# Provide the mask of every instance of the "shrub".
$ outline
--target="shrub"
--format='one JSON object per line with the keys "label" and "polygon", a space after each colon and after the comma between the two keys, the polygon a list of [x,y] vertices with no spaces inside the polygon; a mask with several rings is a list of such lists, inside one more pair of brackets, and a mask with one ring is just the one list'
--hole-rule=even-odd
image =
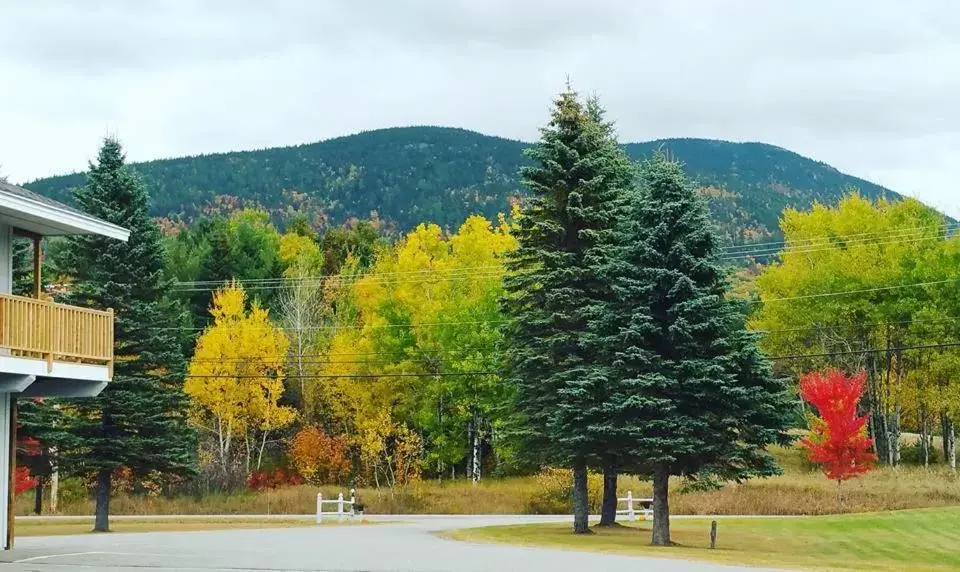
{"label": "shrub", "polygon": [[20,465],[16,467],[14,478],[15,476],[14,491],[16,495],[18,495],[30,490],[37,486],[38,482],[38,478],[31,475],[29,469],[25,466]]}
{"label": "shrub", "polygon": [[263,491],[269,489],[273,489],[284,486],[293,486],[302,484],[303,480],[298,474],[278,468],[272,472],[266,471],[255,471],[250,474],[247,484],[249,489],[253,491]]}
{"label": "shrub", "polygon": [[[924,463],[923,449],[921,441],[918,441],[902,446],[900,450],[900,459],[902,464],[922,466]],[[939,450],[935,448],[931,445],[929,449],[929,462],[931,465],[941,463]]]}
{"label": "shrub", "polygon": [[308,426],[300,430],[291,441],[288,451],[289,458],[299,474],[307,481],[313,484],[341,484],[348,474],[350,469],[350,463],[348,453],[348,438],[344,435],[333,437],[329,436],[320,428],[313,426]]}
{"label": "shrub", "polygon": [[[525,505],[525,513],[530,514],[566,514],[572,512],[572,476],[570,470],[546,467],[535,476],[535,491]],[[599,512],[603,491],[603,475],[589,472],[587,485],[588,493],[588,505],[591,513]]]}

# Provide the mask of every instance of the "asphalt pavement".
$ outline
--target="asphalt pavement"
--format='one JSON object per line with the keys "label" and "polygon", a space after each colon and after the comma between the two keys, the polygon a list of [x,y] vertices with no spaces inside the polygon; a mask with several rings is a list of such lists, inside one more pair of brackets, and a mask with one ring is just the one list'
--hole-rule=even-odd
{"label": "asphalt pavement", "polygon": [[400,516],[382,520],[377,524],[354,526],[319,526],[211,531],[95,534],[19,538],[14,550],[0,553],[0,570],[50,572],[104,570],[134,572],[157,571],[209,571],[438,572],[494,572],[517,571],[529,572],[674,571],[717,572],[739,570],[758,570],[682,560],[640,557],[456,541],[439,537],[435,532],[466,527],[558,521],[565,517],[512,516]]}

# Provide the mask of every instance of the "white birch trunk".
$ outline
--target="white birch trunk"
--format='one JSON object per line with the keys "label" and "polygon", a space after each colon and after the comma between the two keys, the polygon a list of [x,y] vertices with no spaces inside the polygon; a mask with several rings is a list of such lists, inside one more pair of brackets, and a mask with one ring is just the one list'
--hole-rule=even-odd
{"label": "white birch trunk", "polygon": [[473,433],[472,446],[472,472],[471,476],[473,484],[476,485],[481,479],[480,439],[479,432],[475,426]]}

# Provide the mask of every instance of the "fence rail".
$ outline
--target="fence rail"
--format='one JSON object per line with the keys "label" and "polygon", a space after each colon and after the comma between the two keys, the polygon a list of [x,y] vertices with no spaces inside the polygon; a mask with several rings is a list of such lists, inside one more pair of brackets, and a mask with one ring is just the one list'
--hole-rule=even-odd
{"label": "fence rail", "polygon": [[[627,491],[627,496],[623,498],[617,498],[618,504],[616,513],[619,515],[626,515],[629,521],[636,521],[638,513],[643,520],[653,519],[653,512],[652,508],[653,498],[634,498],[631,491]],[[626,509],[619,508],[621,503],[625,503]]]}
{"label": "fence rail", "polygon": [[114,338],[114,315],[112,310],[102,311],[60,304],[49,301],[4,294],[0,294],[0,348],[8,350],[9,355],[46,359],[49,372],[55,361],[102,364],[110,367],[112,375]]}
{"label": "fence rail", "polygon": [[[345,500],[341,491],[336,499],[323,499],[322,493],[317,493],[316,504],[316,524],[322,523],[323,515],[336,516],[341,520],[346,516],[354,517],[355,513],[356,496],[355,489],[350,489],[350,500]],[[335,511],[329,511],[325,512],[323,509],[323,504],[335,504],[337,507]]]}

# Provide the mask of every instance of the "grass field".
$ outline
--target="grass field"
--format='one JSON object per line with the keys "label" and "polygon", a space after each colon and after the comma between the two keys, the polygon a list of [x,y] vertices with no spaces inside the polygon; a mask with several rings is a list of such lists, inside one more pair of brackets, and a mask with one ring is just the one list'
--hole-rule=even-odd
{"label": "grass field", "polygon": [[598,530],[594,535],[572,535],[569,525],[525,525],[467,529],[448,532],[445,536],[460,540],[509,543],[569,549],[783,567],[809,567],[840,570],[960,570],[960,508],[932,509],[817,517],[753,519],[718,519],[718,548],[709,550],[709,519],[675,519],[671,521],[672,536],[678,547],[650,547],[650,523]]}
{"label": "grass field", "polygon": [[[499,514],[568,513],[570,509],[563,488],[569,486],[569,476],[562,472],[553,480],[534,477],[486,479],[476,486],[465,480],[439,482],[426,480],[393,490],[360,489],[359,496],[369,514]],[[776,449],[777,455],[785,471],[784,476],[749,481],[741,485],[731,484],[714,491],[681,493],[682,480],[676,479],[671,482],[671,511],[676,514],[699,515],[723,514],[808,515],[830,514],[836,511],[835,484],[805,465],[797,448]],[[953,506],[960,505],[960,478],[944,467],[905,467],[880,468],[862,477],[844,484],[844,511],[861,512]],[[118,494],[111,501],[112,514],[140,515],[159,514],[309,514],[314,512],[317,488],[308,486],[282,488],[256,493],[246,491],[201,496],[154,497]],[[85,492],[75,498],[61,500],[58,515],[90,515],[94,505]],[[631,489],[635,497],[651,496],[651,483],[623,475],[619,482],[620,495]],[[32,514],[33,494],[27,493],[17,497],[16,510],[19,515]],[[598,507],[600,477],[596,474],[591,496],[593,506]],[[347,488],[321,487],[324,496],[335,497],[338,491],[347,492]],[[552,502],[538,502],[545,492]]]}

